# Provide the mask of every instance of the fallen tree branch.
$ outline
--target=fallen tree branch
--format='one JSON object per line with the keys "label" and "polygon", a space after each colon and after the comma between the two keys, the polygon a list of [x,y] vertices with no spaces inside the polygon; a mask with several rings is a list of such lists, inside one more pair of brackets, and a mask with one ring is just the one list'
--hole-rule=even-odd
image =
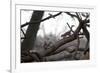
{"label": "fallen tree branch", "polygon": [[[68,43],[76,39],[77,39],[78,34],[82,28],[83,28],[84,24],[89,23],[89,20],[81,20],[79,17],[78,13],[76,12],[75,18],[76,17],[77,17],[79,21],[79,25],[73,34],[69,37],[65,37],[65,38],[58,41],[53,45],[48,48],[44,54],[45,56],[50,55],[51,55],[51,53],[58,49],[58,48],[66,43]],[[69,14],[69,13],[68,12],[68,14]]]}
{"label": "fallen tree branch", "polygon": [[70,53],[65,50],[66,51],[62,51],[59,53],[48,56],[47,56],[43,58],[45,62],[46,61],[54,61],[63,60],[72,56]]}
{"label": "fallen tree branch", "polygon": [[72,45],[71,46],[69,42],[67,46],[65,46],[66,44],[59,48],[51,54],[55,54],[60,53],[60,52],[65,50],[71,53],[75,51],[77,48],[76,46]]}
{"label": "fallen tree branch", "polygon": [[82,27],[84,23],[82,22],[81,21],[79,25],[73,34],[69,37],[67,37],[58,41],[56,41],[58,42],[48,48],[45,53],[44,55],[47,56],[47,55],[51,55],[52,52],[58,49],[58,48],[66,43],[70,42],[78,38],[77,37],[77,36]]}
{"label": "fallen tree branch", "polygon": [[[67,57],[68,56],[68,54],[66,55],[66,51],[64,50],[60,52],[58,54],[55,54],[56,55],[52,54],[52,52],[56,51],[57,49],[63,45],[72,41],[73,41],[78,38],[77,37],[81,29],[83,29],[84,24],[88,23],[89,22],[88,20],[87,21],[83,21],[83,20],[79,21],[79,25],[75,31],[74,32],[70,37],[67,37],[56,42],[56,43],[53,44],[54,44],[48,47],[48,49],[44,52],[44,55],[42,56],[41,57],[43,58],[43,61],[45,59],[47,61],[61,60],[62,58],[65,58],[65,56]],[[40,59],[35,57],[34,59],[36,58],[37,61],[40,61]],[[78,14],[76,13],[76,16],[78,16]],[[65,55],[62,54],[65,53]],[[86,31],[86,30],[85,30]],[[36,55],[36,54],[35,54]],[[59,54],[60,54],[60,55]],[[34,56],[33,56],[34,57]],[[38,56],[37,56],[38,57]],[[39,59],[39,60],[38,60]]]}

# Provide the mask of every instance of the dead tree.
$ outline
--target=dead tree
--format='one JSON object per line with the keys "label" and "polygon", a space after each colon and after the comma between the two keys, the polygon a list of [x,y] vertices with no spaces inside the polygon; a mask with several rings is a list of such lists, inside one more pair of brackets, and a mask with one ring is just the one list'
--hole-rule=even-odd
{"label": "dead tree", "polygon": [[26,31],[25,38],[22,39],[24,39],[22,43],[21,44],[21,62],[31,62],[32,60],[35,61],[33,60],[40,61],[38,60],[40,56],[39,53],[35,52],[34,54],[34,51],[31,55],[30,52],[30,50],[33,48],[35,40],[36,40],[36,36],[39,29],[40,23],[51,18],[54,18],[55,17],[61,14],[61,12],[58,13],[54,15],[51,16],[53,17],[49,16],[45,18],[43,19],[42,19],[44,12],[45,11],[34,11],[30,20],[30,22],[26,22],[25,24],[21,25],[21,30],[24,26],[29,25],[27,30]]}
{"label": "dead tree", "polygon": [[[89,19],[88,18],[84,20],[82,20],[81,16],[77,12],[74,14],[72,14],[68,12],[65,13],[69,15],[72,17],[73,17],[77,18],[79,22],[79,25],[74,32],[72,29],[73,28],[70,28],[71,32],[72,32],[74,33],[70,34],[70,37],[66,37],[49,46],[48,49],[45,50],[44,55],[41,56],[36,54],[31,57],[34,58],[30,60],[36,59],[34,60],[39,61],[44,60],[42,59],[41,58],[47,57],[46,58],[51,56],[53,52],[57,50],[57,49],[63,45],[72,41],[76,40],[79,33],[82,28],[83,30],[83,32],[89,43],[89,33],[85,25],[85,24],[89,23]],[[40,22],[44,21],[53,17],[53,18],[61,14],[61,12],[55,15],[50,16],[44,19],[42,19],[43,14],[44,12],[42,11],[38,12],[40,11],[35,11],[32,16],[33,18],[30,19],[32,20],[28,23],[21,26],[22,27],[23,27],[29,24],[29,26],[26,33],[26,39],[24,39],[24,40],[21,45],[22,45],[21,48],[22,53],[24,50],[28,51],[33,48],[34,43],[38,29],[39,29]],[[30,32],[28,31],[33,30]],[[30,30],[29,28],[30,26]],[[59,59],[58,57],[57,59]],[[35,34],[32,34],[33,33]],[[31,37],[33,38],[30,38]],[[40,60],[39,58],[40,57]]]}
{"label": "dead tree", "polygon": [[77,37],[77,36],[81,29],[85,29],[84,31],[86,34],[84,35],[88,38],[87,39],[89,38],[88,35],[89,37],[88,32],[89,31],[85,32],[86,31],[86,28],[83,28],[84,24],[89,23],[89,19],[85,20],[83,20],[80,18],[78,13],[76,11],[76,15],[75,15],[68,13],[67,14],[69,15],[77,18],[79,22],[79,25],[72,35],[69,37],[67,37],[58,41],[56,41],[58,42],[49,47],[51,49],[47,49],[44,55],[45,56],[52,55],[52,51],[53,52],[58,49],[58,48],[66,43],[70,42],[78,38]]}
{"label": "dead tree", "polygon": [[[26,52],[24,51],[29,52],[29,50],[31,50],[33,48],[36,37],[38,29],[39,29],[40,22],[32,24],[29,24],[29,25],[26,32],[25,37],[25,38],[21,44],[21,53],[22,55]],[[34,11],[31,18],[30,23],[32,22],[41,20],[43,16],[44,12],[45,11]],[[22,58],[21,57],[21,59],[22,59]]]}

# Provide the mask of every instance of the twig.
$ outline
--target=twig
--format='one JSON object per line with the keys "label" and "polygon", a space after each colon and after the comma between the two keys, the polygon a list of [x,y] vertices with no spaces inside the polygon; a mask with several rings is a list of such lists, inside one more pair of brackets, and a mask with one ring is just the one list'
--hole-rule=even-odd
{"label": "twig", "polygon": [[81,20],[77,12],[76,11],[76,15],[74,14],[69,13],[71,12],[64,12],[73,18],[74,17],[78,19],[80,23]]}
{"label": "twig", "polygon": [[82,21],[78,13],[76,11],[76,16],[79,22],[81,22]]}
{"label": "twig", "polygon": [[73,28],[72,30],[73,25],[72,28],[67,22],[67,24],[70,29],[70,32],[71,30],[74,34]]}
{"label": "twig", "polygon": [[22,28],[21,29],[21,30],[25,38],[25,34]]}
{"label": "twig", "polygon": [[75,17],[77,18],[77,16],[73,14],[72,14],[69,12],[64,12],[67,14],[71,16],[72,18]]}

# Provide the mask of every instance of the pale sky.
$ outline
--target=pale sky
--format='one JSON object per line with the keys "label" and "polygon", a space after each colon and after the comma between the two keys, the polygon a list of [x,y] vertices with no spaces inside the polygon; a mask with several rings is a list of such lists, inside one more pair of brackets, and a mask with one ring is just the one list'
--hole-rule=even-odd
{"label": "pale sky", "polygon": [[[40,28],[37,34],[37,36],[45,37],[43,36],[46,35],[52,34],[58,37],[59,38],[61,38],[61,34],[62,34],[67,31],[69,30],[69,29],[66,23],[67,23],[67,22],[71,25],[69,26],[74,25],[76,26],[72,29],[75,30],[79,23],[78,23],[77,19],[73,19],[68,15],[64,13],[62,13],[62,14],[54,18],[49,19],[45,21],[40,24]],[[22,11],[21,14],[21,24],[23,24],[30,21],[31,16],[33,11]],[[49,13],[53,15],[59,13],[57,12],[45,12],[43,18],[45,18],[49,16]],[[26,27],[23,29],[25,30],[28,28]]]}

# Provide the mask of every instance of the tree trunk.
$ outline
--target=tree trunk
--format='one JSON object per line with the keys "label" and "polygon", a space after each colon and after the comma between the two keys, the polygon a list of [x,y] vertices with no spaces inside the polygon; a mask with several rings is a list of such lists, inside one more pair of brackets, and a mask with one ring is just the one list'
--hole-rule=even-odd
{"label": "tree trunk", "polygon": [[[25,38],[21,44],[21,52],[26,51],[28,51],[32,49],[33,48],[36,37],[38,30],[39,30],[40,22],[32,24],[29,24],[28,28],[26,32]],[[32,22],[41,20],[43,16],[44,12],[45,11],[34,11],[30,20],[30,23]]]}

